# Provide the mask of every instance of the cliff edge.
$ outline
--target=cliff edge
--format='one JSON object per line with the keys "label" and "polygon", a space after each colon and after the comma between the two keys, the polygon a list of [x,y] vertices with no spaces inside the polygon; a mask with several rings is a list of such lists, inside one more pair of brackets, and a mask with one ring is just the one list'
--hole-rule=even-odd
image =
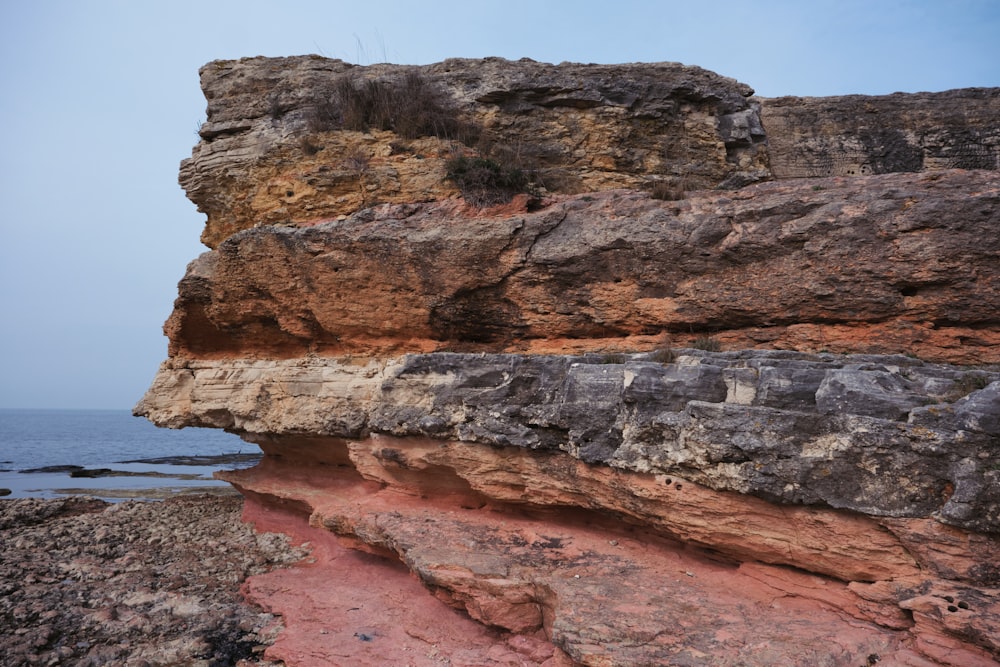
{"label": "cliff edge", "polygon": [[[525,60],[451,60],[425,67],[357,66],[316,57],[211,62],[200,71],[210,111],[193,156],[181,166],[181,184],[208,219],[203,239],[211,249],[190,264],[166,328],[170,355],[135,411],[164,427],[222,427],[261,447],[265,455],[258,467],[223,475],[247,497],[247,520],[315,544],[313,568],[253,579],[247,594],[286,617],[287,630],[267,655],[296,666],[327,662],[497,665],[782,664],[994,665],[1000,657],[1000,128],[1000,90],[869,97],[759,99],[746,84],[682,64],[551,65]],[[479,624],[457,643],[447,630],[471,619]],[[341,574],[347,566],[366,578],[362,593]],[[414,574],[422,588],[400,584],[400,571]]]}

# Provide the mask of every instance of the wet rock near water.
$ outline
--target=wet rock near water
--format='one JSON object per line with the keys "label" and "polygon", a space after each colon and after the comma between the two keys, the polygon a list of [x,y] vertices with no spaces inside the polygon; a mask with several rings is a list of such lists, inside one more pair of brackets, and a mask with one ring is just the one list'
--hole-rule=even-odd
{"label": "wet rock near water", "polygon": [[[120,470],[105,467],[93,468],[72,464],[64,464],[25,469],[18,471],[25,474],[66,474],[74,478],[91,478],[121,476],[169,477],[183,479],[195,479],[201,476],[197,474],[162,473],[154,470],[142,471]],[[172,456],[117,461],[118,464],[170,465],[177,466],[202,466],[245,465],[257,463],[261,457],[261,453],[235,453],[237,454]]]}
{"label": "wet rock near water", "polygon": [[302,558],[302,552],[289,547],[285,536],[257,534],[240,522],[242,501],[238,498],[201,496],[171,499],[161,503],[129,502],[113,505],[92,498],[76,497],[55,500],[17,499],[0,502],[0,652],[6,665],[230,665],[255,663],[280,626],[271,614],[247,604],[238,592],[244,578]]}
{"label": "wet rock near water", "polygon": [[26,474],[72,474],[80,471],[85,470],[84,466],[66,464],[68,465],[55,465],[24,469],[18,472]]}
{"label": "wet rock near water", "polygon": [[178,465],[183,466],[212,466],[246,464],[258,463],[262,454],[258,453],[244,453],[212,455],[171,456],[120,461],[117,463],[126,464]]}

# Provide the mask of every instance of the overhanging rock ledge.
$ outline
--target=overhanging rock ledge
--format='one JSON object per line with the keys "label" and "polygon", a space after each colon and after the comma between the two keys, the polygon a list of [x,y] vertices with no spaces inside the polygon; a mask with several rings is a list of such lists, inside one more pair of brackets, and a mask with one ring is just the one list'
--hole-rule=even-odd
{"label": "overhanging rock ledge", "polygon": [[[164,427],[222,427],[261,447],[266,455],[256,468],[222,474],[246,496],[246,519],[314,543],[317,578],[276,573],[250,581],[247,592],[286,617],[287,630],[266,656],[293,665],[318,660],[433,662],[448,638],[430,628],[457,628],[456,608],[483,627],[447,644],[452,665],[795,664],[996,665],[1000,650],[1000,90],[988,89],[877,97],[761,99],[740,82],[683,64],[559,65],[497,59],[451,61],[423,67],[359,66],[316,57],[215,61],[200,71],[209,107],[200,142],[181,170],[181,183],[208,219],[203,239],[211,249],[190,264],[168,323],[169,355],[135,412]],[[393,115],[352,117],[365,90],[392,97],[399,89],[434,111],[430,123],[415,128]],[[527,172],[531,187],[470,198],[454,169],[468,163]],[[390,582],[403,566],[424,585],[392,595],[376,586],[360,607],[333,572],[347,562]],[[344,546],[372,560],[347,560]]]}

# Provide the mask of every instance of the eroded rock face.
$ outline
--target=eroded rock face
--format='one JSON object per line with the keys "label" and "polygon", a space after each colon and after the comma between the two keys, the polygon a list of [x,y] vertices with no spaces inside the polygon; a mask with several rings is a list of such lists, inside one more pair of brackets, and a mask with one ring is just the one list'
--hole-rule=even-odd
{"label": "eroded rock face", "polygon": [[[441,600],[468,617],[435,616],[465,638],[446,645],[452,660],[491,665],[784,664],[995,665],[1000,653],[1000,245],[1000,176],[996,170],[996,90],[820,100],[758,100],[747,86],[706,71],[674,64],[607,66],[457,59],[425,67],[370,66],[307,57],[210,63],[200,73],[210,108],[200,144],[182,166],[181,183],[209,219],[203,239],[213,250],[191,262],[169,322],[170,355],[136,411],[160,425],[223,427],[262,447],[259,466],[224,476],[247,496],[247,518],[263,528],[279,523],[317,547],[315,570],[253,579],[246,590],[284,615],[289,630],[267,654],[295,665],[350,659],[434,664],[438,635],[391,606],[439,610]],[[535,190],[490,209],[461,201],[444,165],[458,155],[528,158]],[[372,594],[369,617],[399,619],[348,637],[345,631],[358,590],[338,569],[350,562],[370,578],[377,557],[406,568],[424,587],[387,584]],[[400,119],[368,118],[347,130],[350,95],[393,95],[394,85],[430,105],[429,126],[407,130]],[[316,619],[344,620],[332,637]],[[344,547],[372,555],[347,559]],[[364,641],[338,653],[337,643]]]}
{"label": "eroded rock face", "polygon": [[[614,65],[548,64],[527,60],[457,59],[420,67],[383,64],[363,67],[315,56],[283,58],[253,58],[209,63],[200,72],[208,107],[199,145],[182,165],[180,183],[209,220],[201,240],[213,248],[237,231],[262,224],[302,224],[349,214],[376,204],[433,201],[457,195],[455,184],[446,179],[446,160],[461,151],[510,156],[536,176],[536,187],[547,194],[664,186],[679,192],[715,187],[734,188],[773,178],[848,176],[956,168],[996,170],[1000,164],[1000,89],[971,89],[934,93],[818,98],[753,98],[751,87],[699,68],[672,63]],[[366,123],[344,132],[344,110],[326,106],[345,81],[356,88],[405,86],[409,76],[419,78],[421,89],[439,95],[442,111],[437,134]],[[452,122],[468,129],[439,131]]]}
{"label": "eroded rock face", "polygon": [[[189,361],[164,367],[138,410],[160,424],[224,427],[261,446],[266,455],[259,467],[223,476],[258,502],[305,508],[312,524],[352,540],[358,547],[399,558],[440,598],[487,625],[529,635],[541,631],[580,665],[687,661],[693,655],[812,664],[821,656],[847,662],[875,654],[911,665],[929,656],[946,664],[989,664],[999,648],[991,638],[1000,606],[996,549],[1000,547],[1000,432],[994,419],[1000,399],[1000,371],[970,370],[902,357],[814,355],[756,351],[721,353],[684,350],[668,364],[651,360],[652,354],[562,356],[434,353],[389,360]],[[777,596],[796,600],[790,608],[768,607],[765,626],[736,609]],[[668,637],[656,629],[664,617],[677,624],[685,613],[692,630]],[[815,612],[800,635],[787,631]],[[818,627],[834,634],[816,644]],[[691,599],[711,601],[692,613]]]}
{"label": "eroded rock face", "polygon": [[[640,186],[664,179],[683,179],[685,188],[708,187],[731,180],[744,183],[767,177],[766,154],[760,149],[764,136],[750,87],[700,68],[671,63],[619,65],[547,64],[527,61],[453,59],[423,68],[392,65],[355,66],[336,60],[311,56],[290,58],[253,58],[209,63],[200,72],[208,104],[207,121],[200,130],[202,140],[181,167],[181,184],[209,220],[202,240],[212,248],[236,231],[261,224],[300,223],[352,213],[367,205],[437,200],[457,194],[454,184],[445,181],[445,160],[461,147],[497,145],[513,151],[538,172],[544,188],[554,191],[573,192]],[[370,82],[398,85],[410,74],[441,93],[452,114],[479,128],[474,137],[402,137],[394,131],[341,131],[316,128],[315,113],[343,79],[362,87]]]}
{"label": "eroded rock face", "polygon": [[709,332],[727,347],[773,347],[812,351],[906,353],[933,360],[969,363],[1000,362],[1000,336],[996,327],[1000,305],[1000,176],[999,172],[948,172],[764,183],[725,195],[704,193],[676,202],[663,202],[634,191],[615,191],[558,199],[539,211],[472,216],[456,203],[387,205],[310,228],[263,227],[238,234],[191,264],[167,327],[173,357],[296,356],[306,354],[385,354],[442,349],[557,351],[650,349],[665,333],[681,345]]}
{"label": "eroded rock face", "polygon": [[956,168],[997,170],[1000,166],[1000,127],[996,124],[1000,113],[1000,89],[978,88],[929,93],[870,96],[854,95],[820,98],[786,97],[760,100],[761,120],[767,135],[771,169],[774,178],[801,178],[829,176],[846,176]]}
{"label": "eroded rock face", "polygon": [[[731,558],[727,551],[702,550],[601,513],[571,512],[573,498],[551,490],[553,509],[521,509],[447,486],[412,487],[406,479],[433,479],[448,456],[392,439],[375,438],[350,447],[349,458],[359,466],[331,466],[330,459],[295,458],[278,440],[272,444],[284,455],[268,457],[262,467],[225,476],[256,502],[306,504],[312,524],[351,540],[356,547],[401,559],[436,596],[487,625],[533,637],[541,631],[575,664],[591,665],[768,663],[796,665],[863,664],[873,656],[890,664],[994,665],[997,652],[995,628],[1000,604],[1000,590],[980,581],[940,580],[900,556],[899,544],[846,514],[814,515],[801,508],[786,514],[768,503],[741,503],[737,493],[729,499],[685,483],[676,491],[659,481],[645,489],[659,488],[663,502],[655,503],[636,487],[624,488],[614,482],[636,482],[636,476],[605,477],[592,486],[582,482],[583,494],[597,488],[633,505],[640,499],[669,510],[664,520],[696,525],[706,537],[740,524],[740,538],[754,534],[773,549],[825,544],[831,562],[858,556],[836,547],[855,536],[875,537],[865,557],[894,572],[893,579],[849,582],[790,568]],[[534,490],[546,489],[553,478],[534,474],[505,458],[481,461],[477,475],[492,469],[507,477],[503,489],[516,477]],[[344,443],[314,443],[309,452],[327,457],[343,450]],[[966,534],[984,553],[997,549],[997,540]],[[906,531],[912,521],[895,520],[897,530]],[[520,664],[564,664],[544,658]],[[577,470],[600,473],[601,469],[579,464]],[[490,451],[481,447],[469,447],[472,456]],[[666,497],[692,496],[678,505]],[[555,478],[566,480],[564,468]]]}
{"label": "eroded rock face", "polygon": [[[350,440],[381,434],[513,448],[534,452],[562,451],[581,461],[644,474],[676,475],[720,491],[747,493],[783,504],[845,508],[872,516],[936,518],[967,529],[1000,533],[1000,428],[994,418],[1000,405],[1000,373],[930,364],[906,357],[811,355],[771,352],[708,353],[688,349],[667,365],[649,360],[650,355],[547,356],[460,354],[412,355],[383,364],[331,360],[242,362],[192,361],[173,367],[165,365],[138,411],[160,424],[228,428],[252,440],[290,434]],[[472,473],[466,481],[475,489],[482,482]],[[538,489],[517,499],[530,503]]]}

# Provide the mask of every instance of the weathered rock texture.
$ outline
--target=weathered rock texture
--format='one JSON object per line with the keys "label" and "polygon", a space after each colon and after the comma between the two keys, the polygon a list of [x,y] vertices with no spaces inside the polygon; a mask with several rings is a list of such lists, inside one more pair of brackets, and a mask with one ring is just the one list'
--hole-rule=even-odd
{"label": "weathered rock texture", "polygon": [[[661,182],[685,190],[738,186],[771,178],[861,175],[952,168],[997,169],[1000,164],[1000,89],[973,89],[934,94],[757,99],[749,86],[704,70],[675,63],[616,65],[547,64],[528,61],[454,59],[423,67],[388,65],[359,66],[309,55],[291,58],[254,58],[209,63],[200,72],[209,109],[192,157],[181,165],[181,184],[208,219],[202,240],[212,248],[237,231],[260,224],[300,224],[352,213],[371,204],[431,201],[458,194],[454,184],[445,180],[445,161],[460,149],[512,155],[537,175],[541,191],[570,193],[620,188],[650,188]],[[425,89],[439,93],[447,112],[477,132],[452,130],[439,136],[405,137],[391,130],[337,131],[316,119],[341,122],[344,111],[326,106],[344,81],[361,88],[373,84],[389,87],[406,85],[407,77],[419,77]]]}
{"label": "weathered rock texture", "polygon": [[[530,356],[435,353],[386,362],[341,360],[195,361],[165,366],[138,411],[161,424],[224,427],[261,446],[267,455],[258,468],[225,476],[248,496],[306,507],[313,523],[404,561],[430,589],[480,622],[515,632],[544,631],[560,649],[582,664],[686,664],[701,655],[718,661],[794,657],[794,664],[815,664],[818,656],[856,662],[870,655],[891,655],[902,664],[921,664],[918,653],[952,664],[989,664],[1000,610],[1000,494],[1000,372],[932,365],[907,357],[809,355],[790,353],[684,351],[669,365],[649,360],[649,355]],[[794,619],[819,602],[838,611],[805,624],[810,638],[786,635]],[[786,612],[770,607],[764,618],[738,609],[788,594],[798,601]],[[977,610],[963,618],[947,611],[949,597]],[[700,586],[678,585],[677,571],[708,579]],[[662,633],[684,617],[693,629],[682,636]],[[706,599],[704,610],[690,610],[691,599]],[[763,593],[744,577],[766,582]],[[685,557],[680,543],[697,547]]]}
{"label": "weathered rock texture", "polygon": [[664,202],[635,191],[614,191],[563,198],[537,211],[473,216],[455,202],[380,206],[337,221],[306,228],[264,227],[239,233],[193,263],[180,286],[180,300],[166,327],[174,357],[298,356],[305,354],[380,354],[441,349],[559,351],[570,349],[649,349],[664,333],[681,342],[712,334],[729,347],[774,347],[816,351],[906,353],[937,360],[965,363],[1000,362],[1000,171],[955,171],[763,183],[729,193],[699,193],[679,202]]}
{"label": "weathered rock texture", "polygon": [[[743,83],[677,64],[607,66],[454,60],[422,68],[356,67],[318,57],[211,63],[201,71],[210,114],[180,181],[209,220],[203,238],[212,249],[191,263],[166,328],[171,353],[136,412],[161,425],[224,427],[263,448],[259,466],[224,476],[247,496],[247,518],[263,527],[283,524],[301,540],[316,540],[316,569],[261,577],[247,586],[251,596],[284,615],[289,629],[267,655],[294,664],[437,664],[437,636],[392,605],[425,610],[442,601],[483,625],[446,649],[453,664],[713,665],[993,665],[1000,656],[1000,177],[996,169],[997,91],[826,100],[757,100]],[[445,173],[451,157],[521,158],[536,182],[532,190],[492,209],[465,204]],[[352,94],[375,106],[402,86],[419,127],[366,115],[356,130],[345,129]],[[377,579],[376,557],[404,566],[423,586],[403,586],[389,573],[365,603],[341,570]],[[387,620],[359,632],[350,621],[362,602]],[[437,617],[441,628],[461,628],[469,619]],[[364,559],[345,557],[343,547],[372,554]]]}
{"label": "weathered rock texture", "polygon": [[1000,89],[963,89],[939,93],[897,94],[876,97],[856,95],[828,98],[787,97],[760,100],[760,114],[766,134],[772,175],[776,178],[843,176],[946,169],[1000,169]]}
{"label": "weathered rock texture", "polygon": [[239,591],[245,578],[287,566],[305,556],[304,550],[291,547],[284,534],[255,533],[240,521],[242,500],[231,495],[178,497],[159,502],[126,502],[110,505],[94,498],[76,497],[55,500],[7,499],[0,501],[0,663],[6,666],[58,665],[123,667],[137,665],[231,665],[238,667],[276,664],[260,661],[260,655],[281,628],[280,620],[244,602]]}
{"label": "weathered rock texture", "polygon": [[[259,58],[208,63],[200,72],[208,103],[207,119],[192,158],[181,165],[181,184],[209,219],[203,239],[212,248],[237,230],[260,224],[310,221],[353,212],[365,205],[435,200],[458,193],[445,179],[445,161],[462,142],[453,138],[421,137],[409,142],[393,132],[315,131],[315,111],[332,96],[338,81],[347,79],[360,86],[373,81],[396,85],[409,74],[417,74],[445,95],[455,115],[481,127],[487,143],[507,147],[532,162],[553,189],[572,192],[635,186],[667,177],[683,177],[688,187],[707,187],[731,180],[746,182],[766,177],[766,154],[757,149],[764,136],[750,87],[699,68],[672,63],[621,65],[549,65],[526,60],[451,60],[422,68],[391,65],[356,66],[315,56],[277,59]],[[482,145],[483,135],[466,142]]]}
{"label": "weathered rock texture", "polygon": [[[252,361],[189,361],[162,369],[139,411],[166,426],[192,425],[230,429],[252,439],[280,435],[361,441],[372,434],[516,448],[503,455],[509,459],[540,452],[561,451],[581,461],[644,474],[677,474],[720,491],[736,491],[791,505],[823,505],[878,516],[928,517],[932,515],[961,528],[1000,533],[1000,452],[995,449],[1000,430],[1000,373],[931,365],[906,357],[810,355],[765,352],[711,353],[688,351],[668,365],[646,359],[651,355],[611,356],[433,354],[408,356],[387,365],[330,360]],[[515,500],[538,504],[540,490],[533,490]],[[468,475],[472,490],[485,482]]]}

